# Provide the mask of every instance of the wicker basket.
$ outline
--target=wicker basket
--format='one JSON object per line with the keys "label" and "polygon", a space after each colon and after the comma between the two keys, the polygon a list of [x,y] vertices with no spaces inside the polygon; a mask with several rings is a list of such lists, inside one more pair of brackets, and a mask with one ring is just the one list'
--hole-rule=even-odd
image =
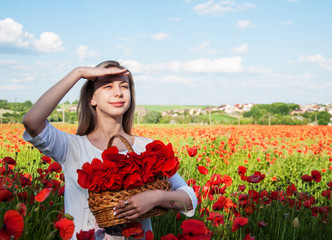
{"label": "wicker basket", "polygon": [[[119,203],[119,200],[125,200],[134,195],[138,193],[143,192],[149,190],[160,190],[169,191],[171,187],[166,177],[161,178],[153,182],[147,183],[142,186],[132,189],[125,189],[117,191],[111,191],[95,192],[89,191],[89,196],[88,200],[90,209],[94,216],[99,227],[103,228],[125,223],[130,222],[130,220],[123,218],[117,218],[113,213],[113,207]],[[151,210],[143,215],[139,218],[132,221],[145,218],[157,216],[165,214],[169,210],[162,208],[156,207]],[[121,135],[115,134],[110,139],[108,144],[108,148],[112,146],[113,140],[117,137],[124,143],[130,153],[134,151],[128,141]]]}

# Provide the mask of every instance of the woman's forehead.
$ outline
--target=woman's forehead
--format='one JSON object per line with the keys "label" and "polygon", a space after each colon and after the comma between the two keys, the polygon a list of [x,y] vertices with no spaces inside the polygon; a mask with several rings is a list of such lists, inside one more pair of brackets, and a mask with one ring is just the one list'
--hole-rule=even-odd
{"label": "woman's forehead", "polygon": [[96,83],[99,84],[105,84],[116,81],[127,82],[129,82],[128,76],[124,75],[106,75],[108,76],[98,77]]}

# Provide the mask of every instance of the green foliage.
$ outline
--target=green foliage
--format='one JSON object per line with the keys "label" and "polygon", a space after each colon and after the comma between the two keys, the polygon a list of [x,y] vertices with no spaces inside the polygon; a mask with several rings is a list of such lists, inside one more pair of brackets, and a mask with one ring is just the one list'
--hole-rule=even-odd
{"label": "green foliage", "polygon": [[[228,115],[224,113],[218,112],[214,112],[216,113],[211,113],[211,122],[217,124],[238,124],[238,119],[234,117]],[[203,121],[205,122],[209,122],[210,117],[209,114],[205,114],[207,115],[200,115],[198,118]]]}
{"label": "green foliage", "polygon": [[245,113],[244,116],[245,117],[252,117],[256,120],[254,121],[258,121],[258,119],[262,117],[268,113],[273,114],[278,114],[282,116],[287,115],[289,115],[292,110],[300,108],[299,107],[299,105],[293,103],[289,104],[283,103],[279,102],[281,103],[263,104],[258,104],[253,106],[250,111]]}
{"label": "green foliage", "polygon": [[6,109],[16,111],[27,111],[32,107],[32,103],[31,101],[19,102],[8,102],[7,100],[1,99],[0,100],[0,109]]}
{"label": "green foliage", "polygon": [[328,125],[328,124],[330,121],[331,114],[325,111],[321,111],[323,112],[307,112],[303,114],[303,117],[305,117],[309,119],[313,122],[317,122],[318,125]]}
{"label": "green foliage", "polygon": [[209,106],[203,105],[141,105],[137,107],[143,107],[148,110],[151,111],[156,111],[160,112],[172,110],[180,110],[187,109],[198,108],[203,109]]}
{"label": "green foliage", "polygon": [[160,120],[162,116],[160,112],[154,111],[149,111],[145,114],[144,118],[144,122],[147,123],[155,123],[153,124],[159,123]]}

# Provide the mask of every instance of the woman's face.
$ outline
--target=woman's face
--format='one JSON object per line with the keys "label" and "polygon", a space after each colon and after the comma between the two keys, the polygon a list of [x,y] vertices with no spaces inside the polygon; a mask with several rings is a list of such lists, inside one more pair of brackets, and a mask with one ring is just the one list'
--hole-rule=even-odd
{"label": "woman's face", "polygon": [[108,116],[115,118],[122,117],[125,112],[127,111],[130,106],[131,99],[131,95],[128,76],[124,75],[108,75],[110,76],[99,77],[95,83],[94,81],[94,86],[95,90],[90,102],[91,105],[96,107],[97,116],[103,115]]}

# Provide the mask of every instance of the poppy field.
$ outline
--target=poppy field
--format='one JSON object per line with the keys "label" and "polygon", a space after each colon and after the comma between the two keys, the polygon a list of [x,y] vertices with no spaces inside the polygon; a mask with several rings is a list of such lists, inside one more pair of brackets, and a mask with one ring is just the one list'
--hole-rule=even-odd
{"label": "poppy field", "polygon": [[[188,218],[171,209],[167,214],[152,219],[153,232],[145,233],[145,239],[320,239],[330,239],[332,235],[332,202],[331,198],[332,180],[332,128],[327,126],[259,126],[255,125],[239,126],[168,126],[153,125],[140,126],[134,128],[134,134],[160,140],[172,144],[175,154],[180,160],[179,173],[194,190],[198,199],[198,204],[194,218]],[[24,128],[19,124],[0,124],[0,239],[70,239],[73,234],[74,226],[71,215],[64,214],[63,194],[65,182],[60,165],[54,162],[22,139]],[[122,232],[126,237],[140,239],[144,234],[138,223],[131,223]],[[98,234],[92,230],[77,232],[76,239],[97,239]],[[59,129],[74,134],[76,130],[76,125],[56,125]]]}

